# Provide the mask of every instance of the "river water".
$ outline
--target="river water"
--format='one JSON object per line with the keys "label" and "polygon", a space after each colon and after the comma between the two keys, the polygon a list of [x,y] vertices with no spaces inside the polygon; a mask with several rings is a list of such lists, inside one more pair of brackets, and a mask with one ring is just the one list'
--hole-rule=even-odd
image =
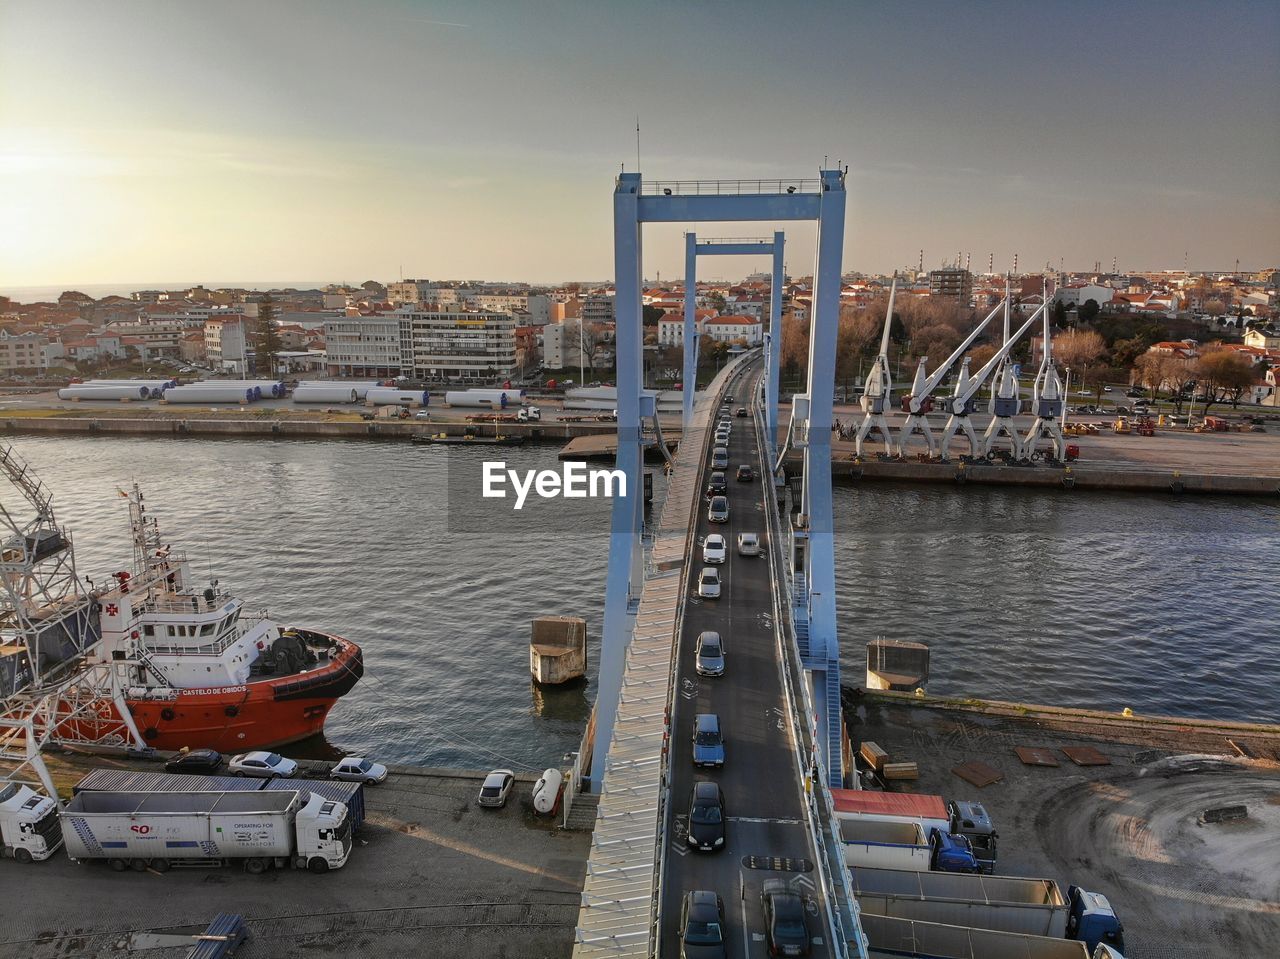
{"label": "river water", "polygon": [[[98,580],[128,564],[127,510],[116,490],[138,480],[168,539],[187,552],[198,580],[213,576],[252,606],[266,606],[278,621],[327,629],[361,643],[367,676],[331,713],[324,740],[297,745],[292,754],[322,756],[341,749],[401,763],[541,769],[577,746],[595,685],[540,692],[529,679],[527,646],[531,618],[547,614],[581,615],[588,623],[590,670],[597,666],[609,529],[607,501],[579,499],[554,516],[458,502],[457,464],[495,458],[494,452],[359,441],[22,437],[14,444],[52,491],[59,521],[72,529],[80,571]],[[930,692],[1269,722],[1280,716],[1280,587],[1275,573],[1280,515],[1272,502],[966,488],[868,485],[837,489],[838,594],[846,683],[862,683],[865,642],[878,636],[922,640],[934,648]],[[518,447],[500,451],[511,468],[555,467],[554,447]]]}

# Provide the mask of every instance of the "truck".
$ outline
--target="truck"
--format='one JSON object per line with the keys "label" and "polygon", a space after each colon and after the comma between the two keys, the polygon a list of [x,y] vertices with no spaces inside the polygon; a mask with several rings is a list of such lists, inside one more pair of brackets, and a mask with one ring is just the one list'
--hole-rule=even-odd
{"label": "truck", "polygon": [[859,789],[831,789],[837,819],[868,819],[889,822],[919,823],[926,836],[935,828],[947,835],[963,836],[968,840],[973,854],[984,872],[995,873],[998,834],[989,815],[981,803],[964,801],[946,801],[942,796],[922,794],[893,793]]}
{"label": "truck", "polygon": [[872,954],[911,957],[923,959],[1123,959],[1122,952],[1103,943],[1092,948],[1083,942],[882,916],[863,912],[860,919],[862,929],[868,938]]}
{"label": "truck", "polygon": [[0,785],[0,857],[11,857],[19,862],[26,863],[47,860],[63,843],[61,826],[55,801],[22,784],[10,782]]}
{"label": "truck", "polygon": [[202,792],[84,791],[76,794],[60,811],[67,851],[73,861],[105,860],[114,871],[151,869],[162,873],[177,865],[223,864],[240,859],[246,872],[259,875],[269,868],[305,868],[316,874],[343,867],[352,847],[351,820],[343,803],[298,790]]}
{"label": "truck", "polygon": [[1065,897],[1054,880],[854,867],[850,870],[853,889],[863,913],[924,923],[972,927],[1056,939],[1067,938],[1084,942],[1091,949],[1102,943],[1123,950],[1123,928],[1105,896],[1072,886]]}
{"label": "truck", "polygon": [[886,821],[869,819],[840,819],[840,828],[846,865],[905,870],[976,872],[979,866],[964,837],[945,834],[934,827],[927,840],[919,823]]}

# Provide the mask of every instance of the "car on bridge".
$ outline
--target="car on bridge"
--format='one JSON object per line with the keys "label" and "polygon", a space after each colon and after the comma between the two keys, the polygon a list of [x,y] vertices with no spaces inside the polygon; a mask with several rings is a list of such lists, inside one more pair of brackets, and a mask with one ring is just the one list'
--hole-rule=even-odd
{"label": "car on bridge", "polygon": [[714,469],[727,469],[729,464],[729,459],[727,447],[723,445],[717,445],[712,452],[712,465]]}
{"label": "car on bridge", "polygon": [[718,495],[711,498],[708,513],[708,521],[714,523],[724,523],[728,522],[729,516],[729,509],[727,497],[723,495]]}
{"label": "car on bridge", "polygon": [[702,569],[699,578],[697,591],[700,598],[719,598],[721,593],[721,582],[718,569],[708,566]]}
{"label": "car on bridge", "polygon": [[726,477],[724,471],[713,471],[710,475],[707,487],[707,496],[725,495],[728,489]]}
{"label": "car on bridge", "polygon": [[739,555],[748,556],[759,556],[761,553],[761,547],[758,534],[751,532],[738,533],[737,540],[737,550]]}
{"label": "car on bridge", "polygon": [[749,464],[742,464],[737,468],[736,475],[737,482],[752,482],[754,479],[754,472]]}
{"label": "car on bridge", "polygon": [[738,407],[735,415],[739,418],[746,418],[748,415],[748,411],[746,407]]}
{"label": "car on bridge", "polygon": [[762,895],[766,938],[770,956],[807,956],[810,952],[810,941],[803,900],[799,895],[791,891],[783,879],[770,879],[763,882]]}
{"label": "car on bridge", "polygon": [[695,890],[686,894],[682,904],[680,921],[681,955],[684,959],[723,959],[727,956],[724,939],[724,912],[722,900],[716,893],[706,890]]}
{"label": "car on bridge", "polygon": [[693,742],[693,764],[699,767],[722,767],[725,760],[725,748],[718,714],[711,713],[695,714]]}
{"label": "car on bridge", "polygon": [[711,534],[706,537],[703,546],[703,561],[707,564],[721,564],[725,562],[727,557],[727,544],[725,538],[720,534]]}
{"label": "car on bridge", "polygon": [[723,675],[725,670],[725,647],[719,632],[707,630],[699,634],[696,645],[695,666],[696,671],[699,675],[711,677]]}
{"label": "car on bridge", "polygon": [[725,846],[726,813],[723,793],[717,783],[710,781],[697,781],[692,790],[687,841],[690,846],[701,851],[715,851]]}

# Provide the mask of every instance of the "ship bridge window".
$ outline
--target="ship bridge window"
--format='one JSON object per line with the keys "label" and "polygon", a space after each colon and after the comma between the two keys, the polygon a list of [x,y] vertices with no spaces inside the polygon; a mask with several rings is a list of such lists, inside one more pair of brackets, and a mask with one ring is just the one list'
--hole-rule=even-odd
{"label": "ship bridge window", "polygon": [[217,624],[213,623],[202,625],[200,632],[200,636],[205,636],[212,635],[217,628]]}
{"label": "ship bridge window", "polygon": [[148,637],[153,637],[155,634],[155,629],[153,625],[149,624],[144,624],[143,629],[143,634]]}

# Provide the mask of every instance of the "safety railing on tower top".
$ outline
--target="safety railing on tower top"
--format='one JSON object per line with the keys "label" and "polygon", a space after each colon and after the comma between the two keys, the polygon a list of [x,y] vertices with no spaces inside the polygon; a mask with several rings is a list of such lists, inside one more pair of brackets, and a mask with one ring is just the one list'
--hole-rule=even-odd
{"label": "safety railing on tower top", "polygon": [[730,195],[821,194],[821,179],[809,179],[708,180],[642,181],[642,194],[685,196]]}

